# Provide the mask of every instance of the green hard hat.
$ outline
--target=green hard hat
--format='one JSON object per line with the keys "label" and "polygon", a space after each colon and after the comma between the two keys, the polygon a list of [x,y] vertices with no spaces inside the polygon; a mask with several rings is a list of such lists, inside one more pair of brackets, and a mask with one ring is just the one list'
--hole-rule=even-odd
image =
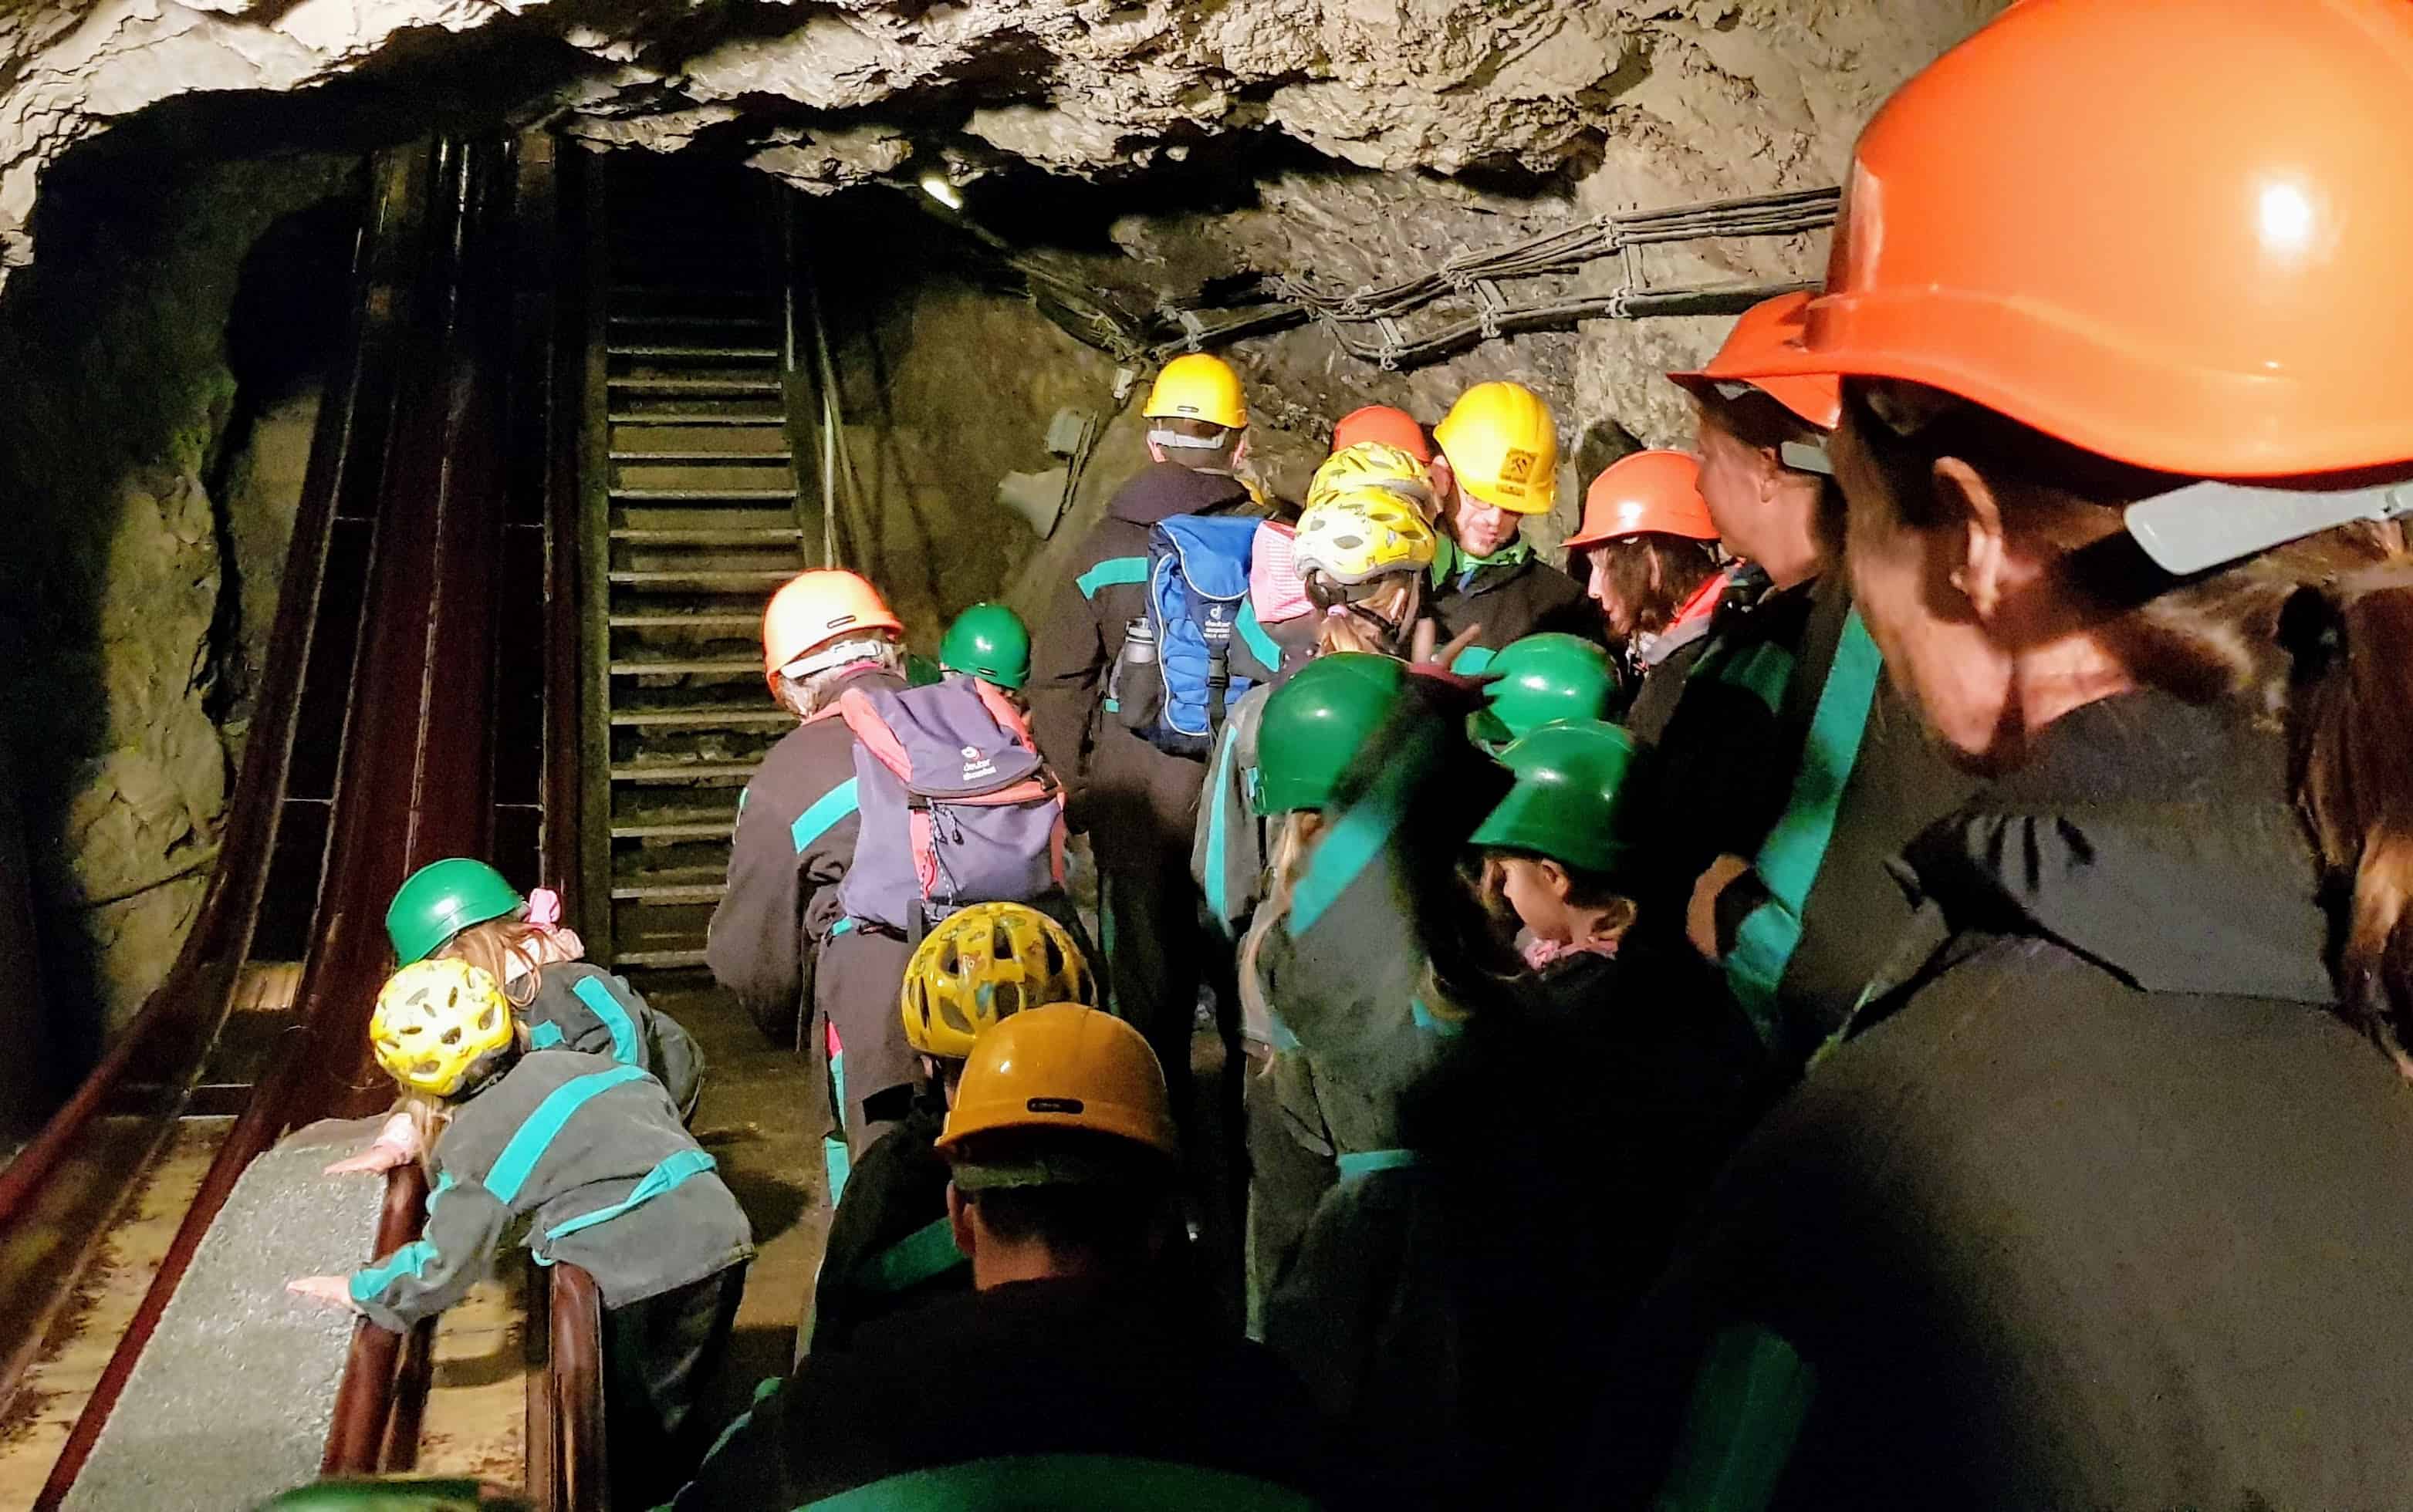
{"label": "green hard hat", "polygon": [[1619,682],[1604,648],[1569,633],[1544,633],[1525,637],[1503,648],[1484,670],[1497,677],[1486,689],[1488,706],[1476,719],[1475,738],[1490,745],[1520,739],[1544,725],[1565,720],[1599,721],[1607,713]]}
{"label": "green hard hat", "polygon": [[1638,793],[1632,780],[1638,749],[1627,731],[1600,720],[1548,724],[1510,744],[1497,757],[1515,779],[1508,794],[1475,830],[1472,844],[1534,853],[1590,873],[1615,872],[1633,853]]}
{"label": "green hard hat", "polygon": [[260,1504],[255,1512],[505,1512],[510,1509],[525,1510],[531,1505],[512,1491],[467,1477],[407,1475],[391,1477],[368,1476],[319,1481],[295,1488]]}
{"label": "green hard hat", "polygon": [[1030,659],[1030,635],[1022,619],[1004,604],[991,601],[977,603],[965,609],[949,626],[940,645],[940,659],[945,669],[976,677],[1009,689],[1022,689],[1028,678]]}
{"label": "green hard hat", "polygon": [[1259,724],[1257,812],[1267,815],[1322,807],[1329,801],[1344,771],[1399,702],[1407,674],[1401,662],[1373,653],[1335,652],[1312,659],[1270,694]]}
{"label": "green hard hat", "polygon": [[407,965],[427,957],[461,931],[472,925],[511,915],[526,902],[491,865],[468,858],[449,858],[424,865],[405,880],[389,906],[385,924],[399,964]]}

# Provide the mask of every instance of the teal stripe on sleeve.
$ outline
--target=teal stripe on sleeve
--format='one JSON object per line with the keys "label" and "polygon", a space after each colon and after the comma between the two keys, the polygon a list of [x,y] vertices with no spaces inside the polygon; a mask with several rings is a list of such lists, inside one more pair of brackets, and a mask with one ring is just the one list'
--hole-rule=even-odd
{"label": "teal stripe on sleeve", "polygon": [[548,1147],[576,1110],[594,1096],[619,1085],[647,1076],[641,1068],[626,1065],[572,1079],[549,1094],[510,1138],[483,1182],[503,1204],[511,1205]]}
{"label": "teal stripe on sleeve", "polygon": [[1306,873],[1296,887],[1287,928],[1293,939],[1305,934],[1387,845],[1404,818],[1405,789],[1410,779],[1429,759],[1429,733],[1420,737],[1416,747],[1384,764],[1374,782],[1354,804],[1341,814],[1310,859]]}
{"label": "teal stripe on sleeve", "polygon": [[534,1025],[530,1033],[530,1049],[540,1050],[559,1047],[566,1042],[566,1036],[557,1023],[548,1021]]}
{"label": "teal stripe on sleeve", "polygon": [[869,1287],[892,1296],[944,1274],[967,1263],[967,1258],[956,1246],[950,1220],[943,1215],[887,1247],[863,1268],[863,1279]]}
{"label": "teal stripe on sleeve", "polygon": [[1237,742],[1234,729],[1227,727],[1221,736],[1206,812],[1207,829],[1204,887],[1206,898],[1218,927],[1230,935],[1234,925],[1229,916],[1228,855],[1229,829],[1228,797]]}
{"label": "teal stripe on sleeve", "polygon": [[1408,1168],[1419,1163],[1415,1151],[1406,1149],[1387,1149],[1342,1153],[1336,1162],[1340,1181],[1347,1182],[1383,1171]]}
{"label": "teal stripe on sleeve", "polygon": [[851,777],[815,801],[792,824],[792,837],[795,850],[800,856],[810,844],[845,817],[859,811],[857,779]]}
{"label": "teal stripe on sleeve", "polygon": [[405,1274],[414,1278],[421,1276],[437,1256],[436,1247],[428,1240],[419,1240],[399,1249],[384,1264],[362,1270],[351,1276],[348,1285],[349,1294],[356,1302],[366,1302],[376,1299]]}
{"label": "teal stripe on sleeve", "polygon": [[1093,600],[1100,590],[1107,586],[1138,584],[1146,581],[1148,572],[1147,559],[1142,555],[1103,559],[1078,577],[1076,582],[1085,598]]}
{"label": "teal stripe on sleeve", "polygon": [[1477,676],[1487,671],[1499,653],[1494,649],[1471,644],[1462,650],[1452,662],[1449,670],[1460,676]]}
{"label": "teal stripe on sleeve", "polygon": [[623,1065],[639,1064],[640,1044],[636,1028],[629,1013],[600,977],[586,976],[580,979],[573,990],[574,994],[605,1024],[613,1039],[613,1060]]}
{"label": "teal stripe on sleeve", "polygon": [[1263,627],[1251,605],[1244,600],[1236,621],[1238,634],[1251,652],[1270,670],[1279,671],[1282,665],[1283,654],[1281,647]]}
{"label": "teal stripe on sleeve", "polygon": [[1816,1394],[1816,1373],[1786,1339],[1754,1324],[1727,1329],[1713,1341],[1695,1376],[1694,1393],[1667,1477],[1652,1505],[1656,1512],[1754,1512],[1772,1504]]}

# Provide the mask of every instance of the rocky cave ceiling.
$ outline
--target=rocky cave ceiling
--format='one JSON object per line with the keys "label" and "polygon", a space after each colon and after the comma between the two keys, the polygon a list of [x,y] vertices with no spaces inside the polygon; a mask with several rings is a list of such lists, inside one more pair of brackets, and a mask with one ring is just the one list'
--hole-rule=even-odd
{"label": "rocky cave ceiling", "polygon": [[[163,101],[211,99],[223,112],[265,95],[324,119],[370,111],[547,125],[601,147],[725,153],[812,193],[942,176],[979,203],[984,186],[1036,178],[1245,183],[1205,216],[1174,203],[1116,219],[1098,247],[1065,263],[1131,303],[1197,304],[1218,281],[1295,266],[1306,245],[1325,280],[1342,288],[1432,265],[1447,253],[1615,211],[1833,183],[1856,126],[1886,90],[1998,7],[2000,0],[991,0],[775,4],[702,0],[34,0],[0,15],[0,276],[37,257],[32,212],[47,169],[73,145]],[[1800,276],[1816,256],[1811,241],[1710,248],[1699,265],[1735,281]]]}

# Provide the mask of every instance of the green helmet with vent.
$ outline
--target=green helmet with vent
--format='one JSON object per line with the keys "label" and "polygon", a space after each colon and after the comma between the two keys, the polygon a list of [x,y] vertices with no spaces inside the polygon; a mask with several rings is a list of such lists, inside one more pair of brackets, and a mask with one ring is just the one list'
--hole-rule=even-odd
{"label": "green helmet with vent", "polygon": [[1638,756],[1635,740],[1621,727],[1597,720],[1547,724],[1504,748],[1496,758],[1510,771],[1515,785],[1472,836],[1472,844],[1542,856],[1587,872],[1612,873],[1635,855],[1641,785],[1634,781]]}
{"label": "green helmet with vent", "polygon": [[1326,806],[1347,769],[1401,700],[1407,674],[1401,662],[1373,653],[1335,652],[1319,656],[1295,673],[1269,696],[1258,727],[1257,813],[1269,815]]}
{"label": "green helmet with vent", "polygon": [[1488,709],[1474,719],[1476,740],[1489,746],[1521,739],[1545,725],[1568,720],[1596,721],[1606,717],[1618,688],[1618,678],[1605,649],[1578,637],[1560,632],[1525,636],[1501,651],[1482,670],[1496,677],[1487,687]]}
{"label": "green helmet with vent", "polygon": [[400,966],[425,959],[463,930],[481,922],[511,916],[526,905],[526,899],[491,865],[467,858],[446,858],[421,868],[405,880],[389,906],[385,924]]}
{"label": "green helmet with vent", "polygon": [[977,603],[965,609],[948,628],[940,645],[940,662],[947,670],[972,676],[1008,689],[1020,690],[1028,680],[1030,658],[1030,635],[1020,616],[1003,604],[991,601]]}

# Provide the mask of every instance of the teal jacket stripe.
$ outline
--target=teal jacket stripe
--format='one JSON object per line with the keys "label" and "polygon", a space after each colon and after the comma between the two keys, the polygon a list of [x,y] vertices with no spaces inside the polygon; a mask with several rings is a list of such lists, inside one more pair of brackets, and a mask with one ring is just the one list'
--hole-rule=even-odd
{"label": "teal jacket stripe", "polygon": [[1148,574],[1147,559],[1140,555],[1103,559],[1077,578],[1075,582],[1086,599],[1093,600],[1100,590],[1108,586],[1145,583]]}
{"label": "teal jacket stripe", "polygon": [[636,1027],[628,1012],[600,978],[587,976],[580,978],[573,990],[574,993],[607,1026],[613,1040],[613,1060],[623,1065],[640,1064],[640,1044]]}
{"label": "teal jacket stripe", "polygon": [[858,811],[857,779],[850,778],[811,804],[792,825],[792,838],[795,851],[800,855],[820,836],[845,817]]}
{"label": "teal jacket stripe", "polygon": [[403,1275],[421,1276],[437,1256],[436,1247],[424,1239],[405,1246],[393,1254],[384,1264],[357,1271],[349,1278],[348,1292],[356,1302],[365,1302],[381,1295],[387,1287]]}
{"label": "teal jacket stripe", "polygon": [[530,1034],[530,1049],[539,1050],[555,1048],[566,1043],[566,1036],[558,1024],[548,1021],[534,1026]]}
{"label": "teal jacket stripe", "polygon": [[577,1109],[591,1098],[616,1086],[646,1077],[646,1073],[636,1066],[618,1066],[612,1070],[582,1076],[565,1083],[550,1093],[511,1137],[482,1183],[504,1204],[511,1205],[548,1147]]}
{"label": "teal jacket stripe", "polygon": [[1696,1375],[1694,1393],[1668,1478],[1651,1505],[1659,1512],[1755,1512],[1771,1505],[1816,1392],[1816,1373],[1785,1339],[1755,1325],[1729,1328],[1713,1342]]}
{"label": "teal jacket stripe", "polygon": [[1238,741],[1228,727],[1220,737],[1213,775],[1206,790],[1212,796],[1205,804],[1207,838],[1204,885],[1207,903],[1218,924],[1229,930],[1228,893],[1229,805],[1222,800],[1229,790]]}
{"label": "teal jacket stripe", "polygon": [[1338,818],[1311,856],[1305,873],[1295,890],[1288,932],[1294,939],[1305,934],[1387,845],[1404,817],[1404,797],[1411,777],[1429,763],[1430,736],[1426,734],[1418,747],[1384,763],[1369,788]]}
{"label": "teal jacket stripe", "polygon": [[[702,1149],[688,1149],[673,1153],[656,1166],[622,1201],[584,1213],[546,1231],[548,1243],[607,1221],[671,1190],[689,1179],[716,1168],[717,1161]],[[539,1263],[552,1263],[549,1255],[538,1255]]]}
{"label": "teal jacket stripe", "polygon": [[1379,1172],[1411,1167],[1419,1163],[1415,1151],[1406,1149],[1387,1149],[1343,1153],[1338,1156],[1336,1163],[1340,1182],[1348,1182]]}
{"label": "teal jacket stripe", "polygon": [[1282,668],[1282,650],[1263,627],[1254,611],[1252,605],[1244,600],[1236,621],[1237,631],[1245,645],[1269,670],[1277,672]]}
{"label": "teal jacket stripe", "polygon": [[863,1268],[865,1284],[884,1294],[900,1293],[967,1264],[969,1260],[956,1246],[950,1219],[941,1216],[889,1246]]}
{"label": "teal jacket stripe", "polygon": [[1862,741],[1883,664],[1879,652],[1856,609],[1847,618],[1813,718],[1787,806],[1754,859],[1754,870],[1770,897],[1743,920],[1725,965],[1730,989],[1766,1036],[1773,1033],[1773,1007],[1777,988],[1802,935],[1801,910],[1822,865]]}

